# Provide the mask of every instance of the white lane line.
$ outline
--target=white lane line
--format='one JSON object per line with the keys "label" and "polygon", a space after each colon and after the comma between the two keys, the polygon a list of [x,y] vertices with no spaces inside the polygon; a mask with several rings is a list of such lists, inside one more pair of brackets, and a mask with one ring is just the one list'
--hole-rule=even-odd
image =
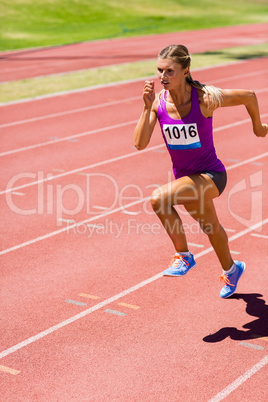
{"label": "white lane line", "polygon": [[128,211],[124,209],[125,210],[120,211],[123,213],[129,215],[137,215],[140,213],[138,212]]}
{"label": "white lane line", "polygon": [[101,210],[107,210],[108,208],[109,207],[99,206],[93,206],[93,208]]}
{"label": "white lane line", "polygon": [[91,227],[103,229],[103,225],[93,224],[87,224],[88,227]]}
{"label": "white lane line", "polygon": [[45,142],[32,145],[21,148],[16,149],[0,153],[0,157],[9,155],[34,149],[49,145],[58,143],[71,140],[82,137],[102,132],[108,130],[110,130],[120,128],[128,125],[135,124],[136,124],[138,120],[134,120],[132,121],[126,122],[113,125],[96,129],[81,133],[62,138],[54,137],[55,139],[50,140]]}
{"label": "white lane line", "polygon": [[10,127],[16,125],[29,123],[38,121],[57,117],[66,115],[70,115],[76,113],[92,110],[119,104],[135,100],[138,100],[142,98],[139,96],[134,96],[136,97],[131,97],[122,99],[99,104],[95,104],[90,106],[79,108],[61,112],[51,114],[27,119],[0,125],[0,128]]}
{"label": "white lane line", "polygon": [[[0,191],[0,195],[8,193],[13,191],[32,186],[37,184],[69,175],[76,173],[82,172],[82,171],[114,162],[130,157],[142,154],[143,153],[151,151],[165,147],[165,143],[152,147],[147,148],[141,151],[127,154],[114,158],[100,162],[80,168],[62,173],[49,178],[44,179],[35,181],[30,183]],[[250,119],[245,119],[235,123],[222,126],[215,129],[214,132],[218,132],[230,128],[247,123],[251,121]],[[235,165],[226,168],[226,170],[230,170],[233,166],[237,167],[249,162],[253,162],[261,158],[265,157],[268,153],[265,153],[260,155],[256,156],[245,162],[241,162]],[[122,125],[126,125],[136,123],[136,121],[132,121],[128,123],[122,123]],[[261,115],[261,118],[268,116],[268,113]],[[117,126],[111,126],[111,127],[115,128]]]}
{"label": "white lane line", "polygon": [[[216,132],[231,128],[245,124],[251,122],[251,119],[248,118],[246,119],[235,122],[222,126],[219,127],[214,129],[213,131]],[[261,115],[261,118],[264,118],[268,116],[268,113],[266,113]],[[230,159],[228,160],[232,161],[236,161],[238,160]]]}
{"label": "white lane line", "polygon": [[113,158],[80,168],[76,169],[53,176],[50,176],[44,179],[35,181],[27,184],[11,188],[7,188],[7,190],[0,191],[0,195],[12,192],[12,191],[42,183],[44,182],[51,181],[54,179],[67,176],[73,174],[78,173],[84,170],[86,170],[105,165],[109,163],[116,162],[120,160],[125,159],[129,157],[140,155],[143,153],[149,152],[155,149],[163,147],[166,144],[161,144],[156,146],[144,149],[144,150],[138,152],[138,151]]}
{"label": "white lane line", "polygon": [[[6,156],[12,154],[26,151],[50,145],[61,142],[67,141],[89,135],[101,132],[106,130],[110,130],[122,127],[127,125],[136,124],[138,120],[134,120],[129,122],[121,123],[103,128],[92,130],[85,132],[65,137],[60,138],[56,137],[50,137],[52,140],[41,143],[35,144],[28,146],[7,151],[0,153],[0,157]],[[223,130],[241,125],[252,121],[248,118],[240,121],[231,123],[214,129],[214,132],[222,131]],[[268,116],[268,113],[260,115],[262,119]]]}
{"label": "white lane line", "polygon": [[0,251],[0,255],[3,255],[8,253],[22,248],[40,241],[44,240],[62,233],[67,232],[82,225],[87,224],[91,222],[112,214],[123,210],[124,208],[128,208],[141,203],[151,198],[149,196],[134,202],[128,204],[106,212],[101,213],[101,214],[94,217],[92,217],[80,222],[74,223],[65,227],[55,231],[28,241],[12,247],[11,248]]}
{"label": "white lane line", "polygon": [[25,194],[26,193],[19,192],[14,191],[14,192],[11,193],[15,195],[24,196]]}
{"label": "white lane line", "polygon": [[34,97],[30,98],[21,99],[13,101],[2,103],[0,103],[0,108],[3,107],[8,107],[14,105],[18,105],[22,103],[35,102],[40,100],[49,99],[62,96],[69,95],[78,94],[86,92],[90,92],[95,90],[107,88],[112,87],[117,87],[122,85],[133,84],[137,82],[141,82],[150,79],[155,79],[157,75],[153,75],[151,76],[146,76],[135,79],[118,81],[106,84],[102,84],[94,86],[79,88],[72,90],[63,91]]}
{"label": "white lane line", "polygon": [[[113,210],[107,211],[99,215],[74,224],[69,226],[47,234],[31,240],[5,250],[2,250],[0,253],[2,255],[7,253],[35,243],[37,242],[59,234],[83,224],[96,220],[105,216],[110,215],[116,212],[121,211],[130,207],[141,203],[151,198],[149,196],[140,200],[133,202],[121,207],[117,208]],[[258,159],[262,157],[268,156],[268,152],[265,153],[254,158],[251,158],[229,167],[227,170],[233,169],[233,166],[238,167],[250,162],[254,159]],[[145,149],[144,151],[140,151],[140,153],[135,153],[138,154],[151,150],[152,149]],[[235,238],[238,234],[235,235],[230,238]],[[65,176],[65,173],[61,174]]]}
{"label": "white lane line", "polygon": [[251,162],[268,156],[268,152],[267,152],[263,154],[261,154],[259,155],[259,159],[258,157],[254,157],[250,158],[246,161],[242,161],[233,165],[226,167],[227,172],[228,171],[234,169],[238,167],[240,167],[247,163],[251,163]]}
{"label": "white lane line", "polygon": [[189,245],[194,247],[203,248],[204,246],[205,245],[193,243],[189,242],[187,242],[188,244]]}
{"label": "white lane line", "polygon": [[248,370],[220,392],[214,397],[207,402],[219,402],[226,398],[227,396],[235,390],[247,380],[251,377],[266,365],[267,365],[268,361],[268,355],[267,355],[255,365]]}
{"label": "white lane line", "polygon": [[263,350],[266,349],[262,346],[257,345],[246,342],[240,342],[239,345],[243,345],[242,346],[258,350]]}
{"label": "white lane line", "polygon": [[[52,176],[50,176],[44,179],[35,181],[30,183],[14,187],[9,188],[8,185],[6,190],[0,191],[0,195],[5,194],[28,187],[49,181],[63,177],[80,172],[81,171],[86,170],[105,165],[106,164],[114,162],[130,157],[140,155],[143,153],[149,152],[154,150],[165,146],[165,143],[157,146],[151,147],[138,152],[138,151],[107,160],[90,165],[67,172]],[[228,171],[234,168],[239,167],[250,162],[264,158],[268,156],[268,152],[256,156],[240,162],[240,163],[226,167],[227,172]]]}
{"label": "white lane line", "polygon": [[[30,98],[21,99],[4,103],[0,103],[0,107],[4,107],[6,106],[24,103],[56,97],[75,94],[77,93],[88,92],[100,89],[122,85],[130,84],[150,79],[155,79],[157,74],[153,74],[155,75],[141,77],[136,79],[125,80],[114,82],[107,84],[103,84],[70,90],[63,91],[45,95],[38,96]],[[197,68],[192,69],[192,73],[200,71],[211,70],[224,67],[230,68],[230,66],[242,64],[246,63],[248,64],[253,60],[241,60],[233,62],[227,63],[223,63],[212,66],[208,66]],[[232,76],[227,78],[220,79],[218,80],[214,80],[213,83],[221,82],[225,81],[232,80]],[[244,74],[246,75],[250,74],[254,75],[258,75],[267,71],[266,69],[256,72],[248,73]],[[239,75],[235,75],[235,79],[243,78],[243,74]]]}
{"label": "white lane line", "polygon": [[70,219],[58,218],[57,221],[67,223],[73,223],[76,221],[74,219]]}
{"label": "white lane line", "polygon": [[[133,101],[139,100],[142,98],[139,96],[135,96],[133,97],[125,98],[118,100],[102,103],[80,108],[59,112],[27,119],[21,120],[0,125],[0,128],[4,128],[11,127],[16,125],[25,124],[29,123],[57,117],[87,111],[101,108]],[[251,73],[241,74],[241,76],[236,75],[232,77],[228,77],[212,81],[213,82],[207,82],[207,84],[219,84],[217,83],[238,79],[247,78],[251,76],[255,76],[268,71],[268,69],[260,71],[255,71]],[[255,91],[256,94],[260,94],[268,91],[268,88],[263,88]]]}
{"label": "white lane line", "polygon": [[263,235],[255,233],[252,233],[251,236],[257,237],[261,238],[268,239],[268,235]]}
{"label": "white lane line", "polygon": [[[125,296],[149,284],[162,277],[163,277],[163,273],[161,272],[139,283],[125,290],[110,298],[105,300],[90,308],[85,310],[78,314],[35,335],[5,350],[0,353],[0,359],[9,355],[19,350],[28,345],[33,343],[42,338],[82,318]],[[268,217],[265,221],[261,221],[242,231],[238,233],[229,239],[229,243],[230,242],[238,238],[243,236],[247,233],[260,227],[264,225],[268,222]],[[199,253],[195,256],[195,260],[213,251],[213,247],[210,247],[205,250]]]}
{"label": "white lane line", "polygon": [[[217,79],[212,81],[208,81],[208,84],[212,84],[214,83],[218,84],[224,82],[228,82],[232,80],[235,80],[247,78],[255,76],[260,76],[258,75],[263,74],[268,72],[268,69],[263,69],[265,70],[259,70],[248,73],[243,74],[239,75],[234,75],[234,76]],[[258,90],[258,93],[266,92],[268,88],[264,88],[264,90],[262,89]],[[257,92],[256,90],[255,92]]]}

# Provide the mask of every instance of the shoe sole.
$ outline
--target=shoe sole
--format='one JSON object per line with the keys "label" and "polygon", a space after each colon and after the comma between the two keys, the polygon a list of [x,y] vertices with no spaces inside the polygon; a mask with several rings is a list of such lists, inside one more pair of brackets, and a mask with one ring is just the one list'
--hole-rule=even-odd
{"label": "shoe sole", "polygon": [[190,269],[188,269],[186,273],[182,274],[174,274],[170,273],[169,275],[169,273],[165,273],[166,271],[163,272],[163,276],[179,277],[186,275],[190,270],[196,266],[196,262]]}
{"label": "shoe sole", "polygon": [[[244,272],[246,268],[246,264],[243,262],[238,262],[242,265],[243,263],[243,269],[238,277],[236,286],[234,287],[236,288],[234,288],[232,293],[226,296],[220,296],[220,297],[225,299],[233,295],[235,292],[237,288],[238,282]],[[236,263],[235,260],[234,262]]]}

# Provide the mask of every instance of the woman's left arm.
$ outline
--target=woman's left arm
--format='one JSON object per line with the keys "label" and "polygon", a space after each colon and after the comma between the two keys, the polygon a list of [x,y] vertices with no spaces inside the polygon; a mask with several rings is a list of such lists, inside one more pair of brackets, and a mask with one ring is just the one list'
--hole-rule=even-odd
{"label": "woman's left arm", "polygon": [[222,97],[221,107],[241,105],[244,105],[246,108],[252,121],[253,129],[254,134],[259,137],[265,137],[268,132],[268,124],[262,124],[261,121],[259,109],[258,102],[256,95],[254,91],[247,90],[233,89],[225,90],[221,89]]}

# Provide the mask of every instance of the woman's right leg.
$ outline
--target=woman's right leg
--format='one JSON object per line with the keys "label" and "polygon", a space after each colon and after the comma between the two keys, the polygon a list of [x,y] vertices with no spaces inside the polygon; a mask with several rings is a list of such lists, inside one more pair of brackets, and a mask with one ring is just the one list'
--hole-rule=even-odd
{"label": "woman's right leg", "polygon": [[159,218],[162,224],[170,238],[177,252],[188,252],[188,247],[182,221],[176,210],[172,204],[171,183],[168,184],[157,189],[152,193],[151,204],[154,211]]}
{"label": "woman's right leg", "polygon": [[208,176],[204,177],[201,175],[194,175],[192,176],[186,176],[171,182],[153,191],[151,199],[152,208],[158,216],[166,231],[172,241],[177,252],[188,252],[188,247],[182,221],[173,205],[183,205],[196,203],[203,206],[206,200],[214,198],[218,196],[218,190],[212,180]]}

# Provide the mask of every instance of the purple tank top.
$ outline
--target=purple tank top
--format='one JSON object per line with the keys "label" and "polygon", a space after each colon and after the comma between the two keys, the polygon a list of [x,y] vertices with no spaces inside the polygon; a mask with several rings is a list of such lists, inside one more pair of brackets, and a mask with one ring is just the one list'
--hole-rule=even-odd
{"label": "purple tank top", "polygon": [[212,118],[205,118],[201,112],[198,97],[198,90],[192,86],[191,95],[191,109],[189,114],[181,119],[172,119],[168,114],[166,108],[166,102],[167,92],[163,90],[159,103],[157,115],[161,128],[162,134],[168,150],[170,154],[173,165],[173,171],[176,179],[183,176],[188,175],[201,173],[205,171],[211,171],[220,172],[225,171],[225,167],[217,157],[213,141],[213,137]]}

